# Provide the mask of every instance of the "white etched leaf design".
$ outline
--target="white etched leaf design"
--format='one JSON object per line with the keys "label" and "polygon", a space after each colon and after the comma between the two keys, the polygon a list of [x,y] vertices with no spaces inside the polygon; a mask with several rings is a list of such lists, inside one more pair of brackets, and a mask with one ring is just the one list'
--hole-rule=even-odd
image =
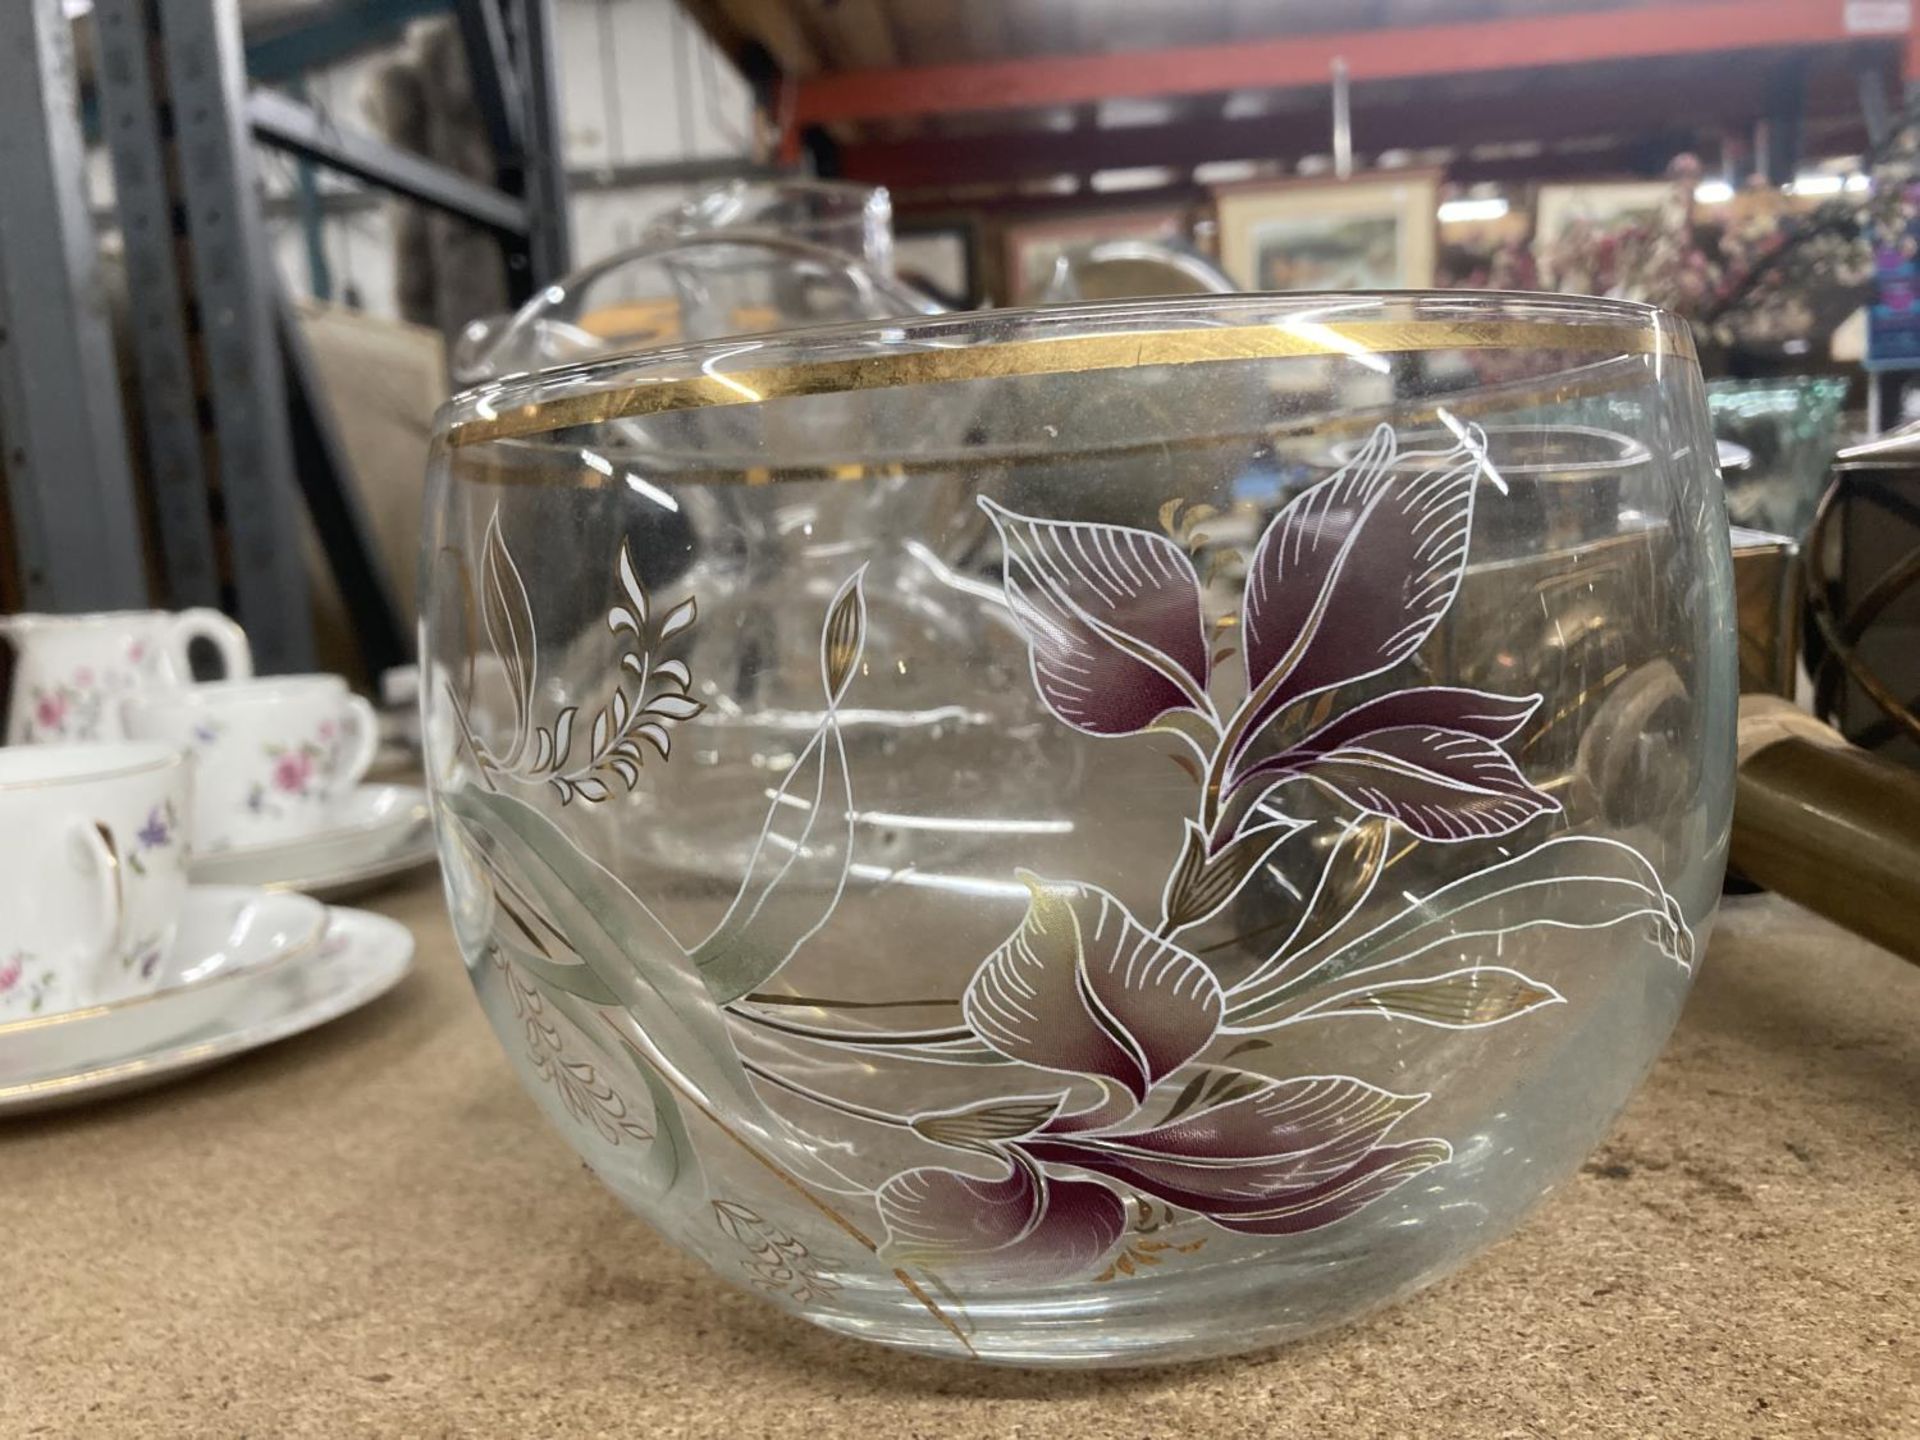
{"label": "white etched leaf design", "polygon": [[1314,998],[1334,981],[1380,981],[1432,955],[1451,965],[1478,954],[1493,958],[1500,938],[1538,927],[1583,931],[1627,924],[1643,927],[1643,936],[1684,970],[1691,967],[1694,939],[1681,911],[1646,858],[1623,842],[1595,836],[1559,836],[1507,861],[1480,869],[1409,903],[1388,919],[1365,929],[1356,919],[1359,904],[1342,920],[1264,969],[1257,983],[1237,986],[1228,1006],[1227,1029],[1258,1030]]}
{"label": "white etched leaf design", "polygon": [[865,640],[864,566],[843,584],[829,608],[821,639],[821,674],[827,688],[825,718],[779,785],[739,889],[721,922],[690,954],[716,1001],[729,1004],[765,984],[832,915],[844,887],[853,844],[853,799],[837,712],[836,677],[843,692],[847,677],[856,670]]}
{"label": "white etched leaf design", "polygon": [[1346,1016],[1403,1020],[1445,1029],[1480,1029],[1508,1021],[1548,1005],[1565,1003],[1558,991],[1511,968],[1499,966],[1471,966],[1424,978],[1393,979],[1348,990],[1314,1003],[1298,1013],[1297,1020]]}
{"label": "white etched leaf design", "polygon": [[620,547],[617,564],[618,579],[627,601],[626,605],[616,605],[608,612],[609,629],[616,633],[628,633],[637,638],[643,637],[650,618],[650,599],[644,587],[639,581],[628,544],[623,540]]}
{"label": "white etched leaf design", "polygon": [[483,626],[489,645],[502,664],[512,705],[512,747],[499,763],[509,769],[518,764],[533,736],[532,713],[537,674],[537,650],[533,615],[526,589],[505,542],[497,508],[492,512],[484,535],[481,574],[481,605]]}

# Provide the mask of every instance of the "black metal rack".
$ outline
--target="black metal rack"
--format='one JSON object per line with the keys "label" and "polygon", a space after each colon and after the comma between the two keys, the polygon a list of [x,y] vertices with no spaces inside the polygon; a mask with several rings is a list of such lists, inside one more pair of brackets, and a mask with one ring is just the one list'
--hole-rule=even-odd
{"label": "black metal rack", "polygon": [[[130,347],[155,510],[162,588],[173,605],[227,603],[247,630],[263,671],[307,669],[313,662],[311,611],[295,505],[302,496],[338,581],[370,674],[411,655],[411,628],[397,612],[346,471],[345,453],[267,248],[251,142],[258,140],[482,226],[498,237],[515,302],[569,268],[566,182],[557,121],[550,0],[457,0],[454,5],[497,161],[493,187],[327,119],[292,97],[263,88],[250,94],[236,0],[95,0],[97,110],[112,164],[128,276]],[[0,450],[25,601],[34,608],[70,611],[145,604],[140,533],[114,351],[87,202],[72,31],[60,0],[15,0],[0,7],[0,55],[33,55],[33,70],[0,88]]]}

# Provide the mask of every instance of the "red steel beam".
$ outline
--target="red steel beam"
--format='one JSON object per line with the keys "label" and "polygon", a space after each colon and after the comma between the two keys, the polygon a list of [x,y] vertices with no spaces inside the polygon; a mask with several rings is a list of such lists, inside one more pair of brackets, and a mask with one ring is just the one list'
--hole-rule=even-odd
{"label": "red steel beam", "polygon": [[1120,97],[1170,96],[1326,85],[1334,59],[1343,57],[1355,82],[1777,47],[1819,46],[1861,38],[1848,30],[1845,0],[1706,0],[1690,3],[1426,27],[1293,36],[1220,45],[1066,57],[1053,56],[825,74],[802,81],[793,118],[796,125],[1079,104]]}
{"label": "red steel beam", "polygon": [[[1659,179],[1638,169],[1647,153],[1638,143],[1614,141],[1596,149],[1552,150],[1533,155],[1496,158],[1458,157],[1446,166],[1447,181],[1460,184],[1616,179],[1636,174],[1645,179]],[[1083,213],[1090,202],[1115,210],[1165,211],[1207,198],[1206,187],[1183,183],[1138,190],[1082,193],[1059,197],[1024,194],[1008,189],[991,196],[969,196],[964,207],[971,213],[1006,213],[1023,215]],[[902,216],[947,214],[957,204],[944,185],[898,187],[893,194],[896,212]],[[1836,151],[1859,151],[1868,143],[1862,120],[1832,120],[1809,125],[1819,143]]]}
{"label": "red steel beam", "polygon": [[[1470,103],[1449,103],[1431,96],[1357,103],[1352,121],[1357,145],[1370,153],[1442,143],[1458,148],[1498,142],[1565,140],[1685,130],[1709,136],[1724,128],[1743,129],[1766,112],[1765,65],[1700,67],[1706,73],[1584,80],[1577,84],[1527,85],[1514,94],[1477,97]],[[842,173],[849,179],[901,189],[988,183],[1133,167],[1162,166],[1183,170],[1215,160],[1289,160],[1328,149],[1331,130],[1323,106],[1252,118],[1167,125],[1002,133],[994,136],[928,136],[850,144],[841,151]],[[1816,66],[1809,74],[1807,99],[1811,123],[1826,115],[1857,117],[1854,73],[1845,63]]]}

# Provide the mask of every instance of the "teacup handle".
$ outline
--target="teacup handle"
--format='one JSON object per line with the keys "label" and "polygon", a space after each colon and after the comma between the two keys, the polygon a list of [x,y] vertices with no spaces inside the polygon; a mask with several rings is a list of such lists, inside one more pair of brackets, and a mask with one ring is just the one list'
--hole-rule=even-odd
{"label": "teacup handle", "polygon": [[378,714],[369,701],[357,694],[350,694],[346,701],[346,727],[353,737],[353,748],[345,757],[339,771],[339,786],[341,791],[350,790],[361,782],[376,758],[380,742]]}
{"label": "teacup handle", "polygon": [[76,833],[94,868],[99,913],[105,918],[100,943],[94,946],[92,957],[96,964],[104,964],[125,951],[127,940],[127,916],[124,891],[124,872],[115,841],[105,824],[95,821],[81,821],[76,824]]}
{"label": "teacup handle", "polygon": [[170,635],[179,674],[184,682],[192,677],[189,648],[193,639],[204,637],[214,645],[223,663],[223,679],[249,679],[253,673],[251,654],[244,630],[236,623],[218,610],[201,607],[182,611],[175,617]]}

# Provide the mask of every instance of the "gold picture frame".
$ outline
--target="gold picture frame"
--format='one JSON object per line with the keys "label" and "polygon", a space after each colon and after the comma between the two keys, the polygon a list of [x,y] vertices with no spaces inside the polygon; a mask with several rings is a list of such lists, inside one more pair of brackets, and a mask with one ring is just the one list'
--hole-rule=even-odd
{"label": "gold picture frame", "polygon": [[1622,181],[1540,185],[1536,194],[1534,231],[1536,250],[1552,247],[1575,223],[1584,223],[1601,230],[1611,230],[1631,221],[1651,225],[1674,192],[1673,182],[1666,180]]}
{"label": "gold picture frame", "polygon": [[1436,170],[1374,172],[1344,180],[1322,179],[1248,183],[1215,190],[1222,266],[1235,281],[1250,290],[1364,290],[1432,287],[1435,280],[1440,175]]}

